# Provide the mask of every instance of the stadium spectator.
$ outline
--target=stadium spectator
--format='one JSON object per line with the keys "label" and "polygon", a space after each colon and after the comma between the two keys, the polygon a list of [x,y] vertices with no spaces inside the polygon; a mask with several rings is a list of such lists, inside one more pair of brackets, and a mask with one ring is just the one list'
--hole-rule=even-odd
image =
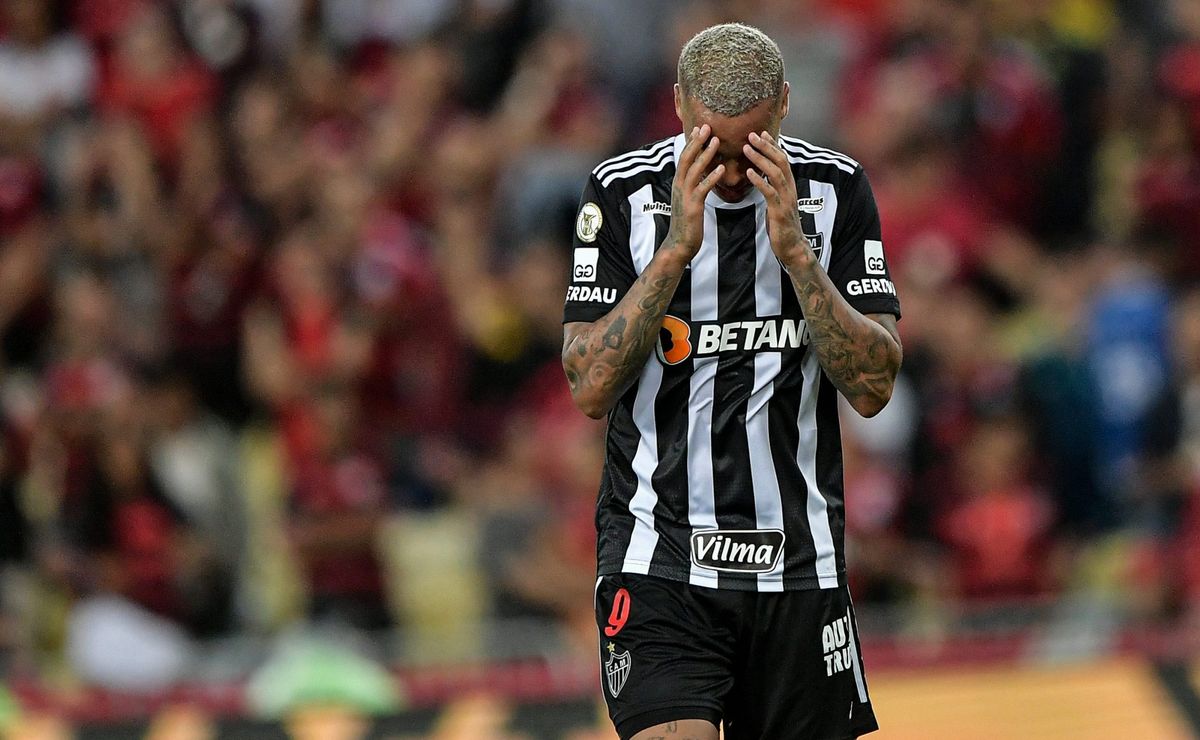
{"label": "stadium spectator", "polygon": [[1049,590],[1055,583],[1053,560],[1048,557],[1053,512],[1046,497],[1030,479],[1027,467],[1029,438],[1023,420],[1008,415],[984,420],[977,424],[958,453],[955,463],[955,496],[938,522],[939,534],[952,546],[950,557],[957,595],[977,599],[995,599],[1036,596]]}
{"label": "stadium spectator", "polygon": [[212,105],[215,89],[211,72],[182,47],[177,29],[173,28],[165,11],[151,3],[145,3],[121,30],[115,41],[115,47],[97,91],[97,106],[102,112],[133,117],[142,125],[155,153],[167,165],[174,164],[187,128]]}
{"label": "stadium spectator", "polygon": [[7,0],[3,5],[3,22],[8,34],[0,44],[0,123],[7,129],[14,126],[25,127],[25,133],[37,134],[37,127],[53,127],[56,116],[79,109],[89,101],[96,73],[92,51],[75,34],[56,30],[52,16],[53,6],[49,0]]}

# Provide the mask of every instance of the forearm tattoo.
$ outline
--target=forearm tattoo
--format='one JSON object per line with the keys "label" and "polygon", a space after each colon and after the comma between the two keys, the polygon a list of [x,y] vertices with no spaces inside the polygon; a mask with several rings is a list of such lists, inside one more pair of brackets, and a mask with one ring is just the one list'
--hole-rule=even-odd
{"label": "forearm tattoo", "polygon": [[824,370],[839,391],[857,408],[856,401],[862,400],[882,405],[888,399],[902,360],[902,350],[894,331],[854,310],[838,292],[825,272],[814,261],[808,267],[791,270],[791,279],[800,302],[810,337],[810,344]]}
{"label": "forearm tattoo", "polygon": [[590,324],[569,339],[563,353],[563,364],[572,393],[602,399],[608,408],[633,384],[658,338],[663,319],[680,279],[676,271],[654,260],[634,283],[624,297],[608,315]]}

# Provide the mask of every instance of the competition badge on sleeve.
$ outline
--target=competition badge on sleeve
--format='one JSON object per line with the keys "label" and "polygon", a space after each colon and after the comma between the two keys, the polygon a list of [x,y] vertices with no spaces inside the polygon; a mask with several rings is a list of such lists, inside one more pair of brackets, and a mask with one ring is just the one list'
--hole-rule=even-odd
{"label": "competition badge on sleeve", "polygon": [[603,220],[602,214],[596,203],[587,202],[582,207],[577,217],[576,228],[576,235],[582,242],[589,243],[595,241],[600,230]]}

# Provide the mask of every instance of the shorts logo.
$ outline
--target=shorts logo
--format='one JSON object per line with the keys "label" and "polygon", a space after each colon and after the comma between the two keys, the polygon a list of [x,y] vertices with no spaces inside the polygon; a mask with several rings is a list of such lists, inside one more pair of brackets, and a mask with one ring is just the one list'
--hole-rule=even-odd
{"label": "shorts logo", "polygon": [[691,331],[689,325],[681,319],[667,314],[663,320],[657,351],[660,361],[668,365],[676,365],[687,359],[692,354],[692,347],[689,339]]}
{"label": "shorts logo", "polygon": [[576,235],[582,242],[589,243],[595,241],[600,230],[603,220],[602,213],[595,202],[587,202],[581,208],[576,221]]}
{"label": "shorts logo", "polygon": [[802,198],[798,199],[797,204],[798,210],[803,213],[815,214],[823,210],[824,204],[824,197],[817,197],[815,198]]}
{"label": "shorts logo", "polygon": [[878,240],[864,240],[864,255],[866,272],[869,274],[882,275],[886,274],[886,269],[882,242]]}
{"label": "shorts logo", "polygon": [[852,665],[851,648],[849,642],[851,638],[851,624],[849,612],[844,616],[822,627],[822,647],[828,676],[850,669]]}
{"label": "shorts logo", "polygon": [[766,573],[775,570],[781,558],[785,537],[784,532],[776,529],[763,530],[706,530],[695,532],[691,535],[691,553],[693,563],[699,567],[719,571],[753,573]]}
{"label": "shorts logo", "polygon": [[572,276],[574,282],[595,282],[599,250],[598,248],[581,247],[574,250],[574,263]]}
{"label": "shorts logo", "polygon": [[614,699],[618,696],[625,684],[631,670],[631,656],[629,651],[618,652],[615,644],[610,641],[606,646],[610,656],[605,664],[605,675],[608,689]]}

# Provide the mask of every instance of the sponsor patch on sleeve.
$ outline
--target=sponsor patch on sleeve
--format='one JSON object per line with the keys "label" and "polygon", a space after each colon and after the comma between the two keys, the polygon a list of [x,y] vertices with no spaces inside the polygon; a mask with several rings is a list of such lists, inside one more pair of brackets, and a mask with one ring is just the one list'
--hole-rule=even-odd
{"label": "sponsor patch on sleeve", "polygon": [[868,274],[881,275],[886,275],[886,267],[883,249],[882,242],[878,240],[865,240],[864,247],[865,269]]}
{"label": "sponsor patch on sleeve", "polygon": [[582,247],[574,249],[574,262],[572,276],[574,282],[595,282],[599,252],[599,248],[589,247]]}
{"label": "sponsor patch on sleeve", "polygon": [[849,281],[846,285],[846,293],[852,296],[856,296],[880,294],[896,295],[896,289],[893,282],[885,278],[864,278]]}
{"label": "sponsor patch on sleeve", "polygon": [[615,303],[617,298],[617,292],[615,288],[602,288],[598,286],[569,286],[567,292],[567,296],[566,300],[569,302],[588,302],[610,304]]}

